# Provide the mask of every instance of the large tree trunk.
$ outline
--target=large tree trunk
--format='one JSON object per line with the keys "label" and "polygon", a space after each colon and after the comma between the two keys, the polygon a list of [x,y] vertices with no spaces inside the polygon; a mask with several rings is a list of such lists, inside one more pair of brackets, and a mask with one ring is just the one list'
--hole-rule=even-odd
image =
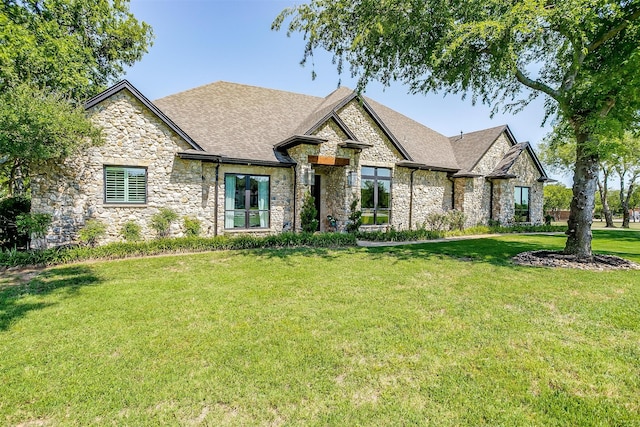
{"label": "large tree trunk", "polygon": [[590,139],[590,135],[583,133],[576,133],[576,164],[574,174],[573,192],[568,223],[567,238],[564,253],[574,255],[579,258],[592,258],[591,242],[592,238],[591,228],[595,203],[595,195],[597,184],[599,167],[597,154],[588,149],[588,143]]}

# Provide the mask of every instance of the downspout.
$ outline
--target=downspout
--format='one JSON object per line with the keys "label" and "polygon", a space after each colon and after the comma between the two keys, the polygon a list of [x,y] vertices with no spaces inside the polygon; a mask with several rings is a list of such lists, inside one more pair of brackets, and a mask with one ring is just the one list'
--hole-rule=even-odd
{"label": "downspout", "polygon": [[219,174],[220,160],[218,160],[215,170],[215,174],[214,197],[214,237],[218,235],[218,205],[219,183]]}
{"label": "downspout", "polygon": [[493,180],[489,180],[490,184],[490,191],[489,210],[489,220],[493,222],[493,214],[494,194],[494,185]]}
{"label": "downspout", "polygon": [[409,230],[410,230],[414,229],[412,228],[413,220],[412,222],[413,212],[413,201],[414,179],[414,173],[419,169],[413,169],[411,170],[410,179],[410,198],[409,203],[410,201],[409,208]]}
{"label": "downspout", "polygon": [[292,166],[293,172],[293,213],[292,226],[292,230],[295,234],[296,230],[296,211],[297,189],[297,163]]}
{"label": "downspout", "polygon": [[455,209],[455,180],[450,176],[448,176],[447,179],[452,183],[451,200],[451,209]]}

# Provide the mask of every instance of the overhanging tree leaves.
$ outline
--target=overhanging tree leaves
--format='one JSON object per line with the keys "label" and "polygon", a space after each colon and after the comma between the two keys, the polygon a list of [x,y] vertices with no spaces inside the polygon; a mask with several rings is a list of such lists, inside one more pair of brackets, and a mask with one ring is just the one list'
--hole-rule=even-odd
{"label": "overhanging tree leaves", "polygon": [[7,181],[14,192],[21,192],[20,175],[28,172],[25,168],[37,162],[64,157],[81,144],[99,142],[98,132],[84,115],[80,106],[81,102],[101,91],[124,71],[124,67],[140,59],[151,43],[152,34],[150,26],[135,19],[129,11],[128,0],[0,0],[0,158],[10,175]]}
{"label": "overhanging tree leaves", "polygon": [[82,145],[100,143],[100,130],[94,127],[86,117],[83,108],[58,96],[34,89],[26,85],[19,85],[0,94],[0,145],[1,161],[8,164],[10,193],[19,195],[24,193],[24,188],[15,188],[24,184],[22,174],[31,164],[57,158],[65,157]]}
{"label": "overhanging tree leaves", "polygon": [[598,169],[597,139],[593,136],[612,134],[636,122],[640,104],[640,30],[637,22],[640,17],[640,1],[574,0],[555,1],[527,0],[517,1],[493,0],[313,0],[309,3],[285,10],[276,19],[272,27],[279,30],[288,18],[288,32],[303,32],[306,38],[303,63],[319,47],[333,53],[339,72],[347,62],[352,74],[359,77],[359,89],[374,79],[388,85],[395,81],[404,82],[415,93],[444,90],[455,93],[471,93],[475,100],[517,111],[538,95],[545,95],[547,117],[560,116],[569,123],[577,141],[572,204],[565,252],[581,257],[591,257],[591,226]]}

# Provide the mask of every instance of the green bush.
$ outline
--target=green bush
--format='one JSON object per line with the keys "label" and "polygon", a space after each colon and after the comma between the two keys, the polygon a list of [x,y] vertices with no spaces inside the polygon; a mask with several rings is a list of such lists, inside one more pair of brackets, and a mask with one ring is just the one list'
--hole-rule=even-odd
{"label": "green bush", "polygon": [[29,237],[27,247],[28,249],[31,243],[31,239],[35,238],[39,239],[44,237],[52,221],[52,215],[41,213],[27,213],[25,214],[21,214],[16,217],[16,225],[18,232],[26,235]]}
{"label": "green bush", "polygon": [[134,221],[128,221],[123,224],[120,234],[126,242],[133,242],[140,241],[142,237],[141,233],[142,229],[140,225]]}
{"label": "green bush", "polygon": [[151,221],[151,227],[156,231],[159,238],[165,238],[169,236],[170,231],[170,227],[173,222],[178,219],[178,214],[174,211],[168,208],[160,208],[158,212],[152,216]]}
{"label": "green bush", "polygon": [[318,213],[315,207],[315,199],[308,190],[304,196],[303,202],[300,213],[302,232],[312,233],[318,230],[319,222],[317,218]]}
{"label": "green bush", "polygon": [[443,231],[447,228],[447,217],[445,213],[437,212],[432,212],[427,215],[426,219],[425,224],[430,230],[438,232]]}
{"label": "green bush", "polygon": [[0,247],[5,249],[18,247],[26,248],[29,242],[29,237],[28,233],[20,232],[16,225],[16,219],[20,214],[29,214],[31,206],[31,200],[25,197],[8,197],[0,200]]}
{"label": "green bush", "polygon": [[106,225],[99,220],[95,219],[91,219],[85,222],[85,226],[80,230],[79,234],[79,238],[81,242],[86,244],[92,247],[96,245],[99,239],[106,234]]}
{"label": "green bush", "polygon": [[350,206],[350,213],[349,218],[348,216],[349,221],[346,225],[346,231],[349,233],[354,233],[358,231],[363,222],[362,215],[362,211],[357,209],[357,204],[358,206],[359,199],[355,198],[352,202]]}
{"label": "green bush", "polygon": [[458,230],[460,231],[464,229],[464,225],[466,221],[466,215],[461,211],[453,209],[447,212],[446,216],[446,220],[448,225],[449,230]]}
{"label": "green bush", "polygon": [[188,217],[184,217],[183,223],[185,230],[185,235],[188,237],[195,237],[200,235],[201,231],[201,225],[200,220]]}
{"label": "green bush", "polygon": [[40,264],[51,265],[61,264],[86,260],[109,259],[117,259],[136,256],[147,256],[172,253],[193,252],[240,249],[298,247],[314,247],[318,248],[356,246],[356,239],[354,234],[342,233],[297,233],[287,232],[281,234],[262,237],[247,235],[232,237],[221,236],[204,238],[204,237],[164,238],[138,242],[117,242],[95,247],[85,246],[67,247],[25,252],[17,250],[0,252],[0,266],[9,266]]}

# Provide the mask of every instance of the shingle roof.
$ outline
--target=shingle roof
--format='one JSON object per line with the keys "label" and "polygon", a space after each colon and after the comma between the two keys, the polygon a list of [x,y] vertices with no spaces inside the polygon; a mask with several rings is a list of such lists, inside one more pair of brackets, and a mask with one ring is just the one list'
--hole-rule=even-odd
{"label": "shingle roof", "polygon": [[447,137],[389,108],[371,99],[366,98],[367,103],[370,105],[390,131],[399,145],[404,148],[411,158],[408,160],[438,169],[451,169],[458,170],[459,166],[450,143]]}
{"label": "shingle roof", "polygon": [[[344,87],[340,88],[323,98],[276,90],[224,82],[217,82],[158,99],[154,102],[164,113],[174,121],[208,153],[227,157],[271,161],[282,161],[281,156],[274,150],[274,146],[296,135],[308,135],[339,109],[357,96],[352,90]],[[365,98],[366,104],[371,107],[372,113],[387,130],[392,141],[408,160],[430,167],[457,170],[459,167],[448,139],[437,132],[369,98]]]}
{"label": "shingle roof", "polygon": [[216,82],[162,98],[153,102],[200,145],[207,152],[227,157],[267,161],[280,161],[272,146],[293,135],[295,130],[316,108],[323,98],[287,92],[224,82]]}
{"label": "shingle roof", "polygon": [[508,173],[510,169],[515,162],[523,151],[529,146],[529,142],[523,142],[513,145],[507,152],[496,167],[491,173],[486,176],[489,178],[514,178],[515,175]]}
{"label": "shingle roof", "polygon": [[455,136],[449,138],[458,163],[461,169],[460,173],[470,173],[477,163],[486,153],[492,145],[503,132],[508,131],[508,127],[505,125]]}

